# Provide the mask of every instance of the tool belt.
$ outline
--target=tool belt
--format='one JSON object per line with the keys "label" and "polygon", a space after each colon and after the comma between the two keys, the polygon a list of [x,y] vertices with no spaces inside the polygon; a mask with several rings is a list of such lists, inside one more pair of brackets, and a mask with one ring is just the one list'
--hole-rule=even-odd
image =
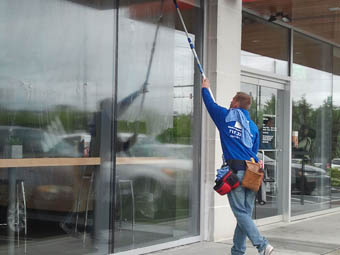
{"label": "tool belt", "polygon": [[233,159],[232,160],[228,160],[227,163],[232,171],[236,174],[238,170],[246,170],[246,164],[245,160],[241,160]]}
{"label": "tool belt", "polygon": [[[214,190],[221,195],[224,195],[228,193],[232,190],[236,188],[240,185],[240,183],[236,175],[230,168],[230,165],[229,167],[229,171],[226,172],[220,179],[215,181],[215,183]],[[225,164],[221,168],[228,167],[228,166],[229,165]]]}

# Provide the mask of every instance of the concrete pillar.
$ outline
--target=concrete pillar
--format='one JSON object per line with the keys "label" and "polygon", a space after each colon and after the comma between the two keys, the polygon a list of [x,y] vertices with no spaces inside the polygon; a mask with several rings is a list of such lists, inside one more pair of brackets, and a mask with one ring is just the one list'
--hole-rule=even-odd
{"label": "concrete pillar", "polygon": [[[210,0],[206,2],[205,23],[205,41],[204,60],[207,76],[211,83],[212,91],[218,104],[228,108],[231,101],[236,92],[240,90],[240,63],[241,41],[242,7],[241,0]],[[202,164],[204,192],[203,215],[203,222],[204,240],[215,241],[226,239],[232,237],[236,223],[228,202],[227,196],[221,196],[213,191],[214,182],[216,173],[216,169],[220,167],[222,162],[222,152],[219,138],[219,134],[207,113],[206,109],[203,109],[202,148]]]}

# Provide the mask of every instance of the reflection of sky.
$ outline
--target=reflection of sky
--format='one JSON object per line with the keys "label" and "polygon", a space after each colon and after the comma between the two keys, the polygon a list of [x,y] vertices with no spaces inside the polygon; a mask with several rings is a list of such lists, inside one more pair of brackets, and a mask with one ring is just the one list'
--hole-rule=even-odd
{"label": "reflection of sky", "polygon": [[322,105],[327,99],[327,98],[331,96],[332,90],[332,74],[312,68],[294,64],[293,67],[293,78],[292,85],[293,91],[292,95],[294,101],[298,101],[303,97],[305,97],[308,103],[312,105],[313,108],[316,108]]}
{"label": "reflection of sky", "polygon": [[340,76],[336,75],[333,75],[333,105],[337,107],[340,107]]}
{"label": "reflection of sky", "polygon": [[[172,109],[174,74],[174,69],[171,64],[174,60],[175,30],[170,27],[160,26],[156,37],[157,25],[159,20],[157,16],[149,23],[139,21],[128,18],[129,14],[129,8],[120,9],[119,31],[118,60],[118,91],[117,96],[119,101],[131,93],[141,88],[147,80],[148,86],[148,91],[144,96],[144,103],[142,103],[143,96],[136,100],[129,108],[126,114],[121,118],[132,121],[138,119],[154,118],[158,114],[163,117],[172,116]],[[166,20],[161,23],[171,23],[166,25],[174,26],[173,22]],[[152,58],[153,44],[154,46],[154,54]],[[149,67],[150,60],[153,64]],[[149,71],[149,78],[146,77]]]}
{"label": "reflection of sky", "polygon": [[[32,0],[26,3],[19,0],[5,0],[0,2],[0,71],[0,78],[1,104],[11,109],[20,110],[46,111],[57,105],[65,105],[72,106],[80,110],[93,111],[97,110],[98,102],[113,95],[114,51],[114,25],[113,10],[98,10],[63,0],[49,1]],[[172,115],[176,104],[176,112],[187,113],[193,100],[174,101],[173,85],[193,85],[193,78],[194,62],[184,33],[173,30],[175,13],[171,18],[169,14],[164,24],[160,28],[155,47],[155,52],[149,78],[149,91],[145,96],[144,113],[148,112],[160,114],[164,116]],[[129,18],[129,9],[120,9],[119,30],[118,61],[118,100],[137,90],[145,82],[157,25],[157,17],[153,18],[152,23],[141,22]],[[141,96],[131,107],[130,114],[136,117],[141,105]]]}
{"label": "reflection of sky", "polygon": [[0,35],[6,35],[5,39],[0,37],[0,85],[2,89],[11,87],[15,92],[15,99],[2,100],[1,103],[13,109],[37,110],[48,109],[56,105],[70,105],[83,109],[84,94],[91,95],[86,98],[87,110],[95,110],[97,102],[112,94],[113,42],[113,10],[100,11],[62,0],[48,1],[32,0],[28,2],[17,0],[5,0],[0,2]]}
{"label": "reflection of sky", "polygon": [[258,101],[257,103],[261,103],[260,107],[262,108],[266,105],[271,102],[273,96],[275,96],[275,98],[277,94],[277,90],[272,88],[262,87],[260,87],[261,91],[260,92],[261,97],[260,99],[258,94],[257,96],[257,92],[258,86],[254,85],[255,84],[242,83],[241,86],[241,90],[246,93],[250,95],[251,95],[253,100],[260,100],[260,102]]}
{"label": "reflection of sky", "polygon": [[288,62],[286,61],[279,60],[264,56],[241,50],[241,65],[248,67],[253,68],[272,73],[283,75],[287,75],[288,73]]}

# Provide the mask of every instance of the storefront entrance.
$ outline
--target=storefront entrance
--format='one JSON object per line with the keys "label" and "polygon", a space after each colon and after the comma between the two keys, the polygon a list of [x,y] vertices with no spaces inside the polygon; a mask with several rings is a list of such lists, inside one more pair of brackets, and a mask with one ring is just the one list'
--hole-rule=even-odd
{"label": "storefront entrance", "polygon": [[265,175],[264,181],[257,196],[255,209],[253,215],[254,219],[259,219],[283,215],[282,206],[282,202],[283,166],[283,131],[283,101],[285,84],[281,82],[264,80],[265,79],[242,76],[241,81],[241,90],[252,97],[252,104],[250,110],[251,117],[258,126],[260,137],[258,156],[259,159],[263,160]]}

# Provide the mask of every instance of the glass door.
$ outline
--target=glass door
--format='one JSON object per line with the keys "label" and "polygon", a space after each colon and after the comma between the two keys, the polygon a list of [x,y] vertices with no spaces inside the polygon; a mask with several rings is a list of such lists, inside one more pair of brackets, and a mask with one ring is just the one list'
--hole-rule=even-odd
{"label": "glass door", "polygon": [[252,104],[250,110],[251,119],[257,124],[260,136],[260,141],[258,154],[258,158],[263,160],[265,176],[264,181],[257,195],[256,204],[253,217],[258,219],[280,215],[282,214],[280,203],[280,191],[282,180],[281,176],[282,172],[280,161],[282,160],[282,138],[281,130],[282,122],[281,115],[279,111],[283,95],[280,89],[282,84],[272,84],[275,86],[261,86],[261,80],[255,78],[254,81],[241,83],[241,91],[245,92],[252,97]]}

